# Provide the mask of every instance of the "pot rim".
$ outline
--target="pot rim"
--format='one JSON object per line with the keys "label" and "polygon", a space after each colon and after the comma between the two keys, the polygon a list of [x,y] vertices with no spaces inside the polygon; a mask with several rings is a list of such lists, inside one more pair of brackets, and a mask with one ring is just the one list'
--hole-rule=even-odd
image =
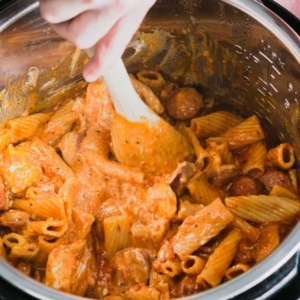
{"label": "pot rim", "polygon": [[[268,257],[245,273],[232,280],[210,290],[180,299],[191,300],[201,299],[212,300],[223,300],[231,298],[248,290],[267,278],[285,264],[300,248],[300,223],[298,223],[282,244],[272,253]],[[256,19],[260,23],[267,28],[272,28],[272,32],[285,44],[300,65],[300,40],[296,33],[276,15],[266,8],[254,0],[245,1],[235,0],[221,0],[224,2],[235,7]],[[3,278],[19,289],[32,296],[42,300],[79,300],[84,298],[55,290],[28,277],[12,267],[5,260],[0,260],[0,273]],[[5,10],[5,16],[0,12],[0,33],[19,19],[38,8],[38,1],[34,0],[18,0]]]}

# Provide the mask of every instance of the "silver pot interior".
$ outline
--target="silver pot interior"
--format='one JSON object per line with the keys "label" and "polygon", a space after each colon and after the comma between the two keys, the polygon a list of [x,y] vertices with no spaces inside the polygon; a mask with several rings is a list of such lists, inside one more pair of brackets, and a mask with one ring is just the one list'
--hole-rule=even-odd
{"label": "silver pot interior", "polygon": [[[254,113],[260,118],[268,134],[268,143],[273,144],[280,140],[292,143],[296,153],[298,165],[300,157],[300,118],[299,114],[300,72],[300,39],[283,23],[276,16],[254,1],[220,0],[159,0],[152,9],[126,49],[123,58],[129,72],[134,72],[145,67],[158,70],[168,78],[184,86],[194,86],[208,98],[213,98],[216,104],[216,109],[226,108],[246,117]],[[82,92],[86,85],[81,76],[81,70],[87,58],[84,52],[75,52],[75,47],[55,34],[40,16],[36,2],[19,0],[6,10],[0,13],[0,55],[1,59],[0,80],[0,120],[3,121],[20,116],[26,108],[32,113],[42,111],[54,105],[67,96],[73,96]],[[202,294],[189,297],[189,299],[221,299],[233,296],[249,288],[268,276],[288,260],[297,250],[300,239],[299,225],[282,245],[264,261],[245,274],[230,282]],[[41,299],[70,299],[75,297],[52,291],[26,278],[0,261],[0,272],[7,275],[9,280]],[[28,72],[38,69],[39,75],[35,87],[28,85]]]}

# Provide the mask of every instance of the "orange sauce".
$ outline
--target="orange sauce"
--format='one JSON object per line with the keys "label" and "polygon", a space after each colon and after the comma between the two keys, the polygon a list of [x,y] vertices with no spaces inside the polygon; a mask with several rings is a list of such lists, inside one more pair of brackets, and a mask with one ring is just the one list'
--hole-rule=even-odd
{"label": "orange sauce", "polygon": [[167,173],[171,172],[175,170],[179,162],[182,162],[191,152],[190,146],[185,138],[174,128],[162,119],[156,123],[152,124],[146,121],[144,122],[134,123],[129,121],[119,114],[115,114],[113,122],[113,126],[111,134],[112,138],[112,148],[117,160],[129,166],[140,168],[146,172]]}

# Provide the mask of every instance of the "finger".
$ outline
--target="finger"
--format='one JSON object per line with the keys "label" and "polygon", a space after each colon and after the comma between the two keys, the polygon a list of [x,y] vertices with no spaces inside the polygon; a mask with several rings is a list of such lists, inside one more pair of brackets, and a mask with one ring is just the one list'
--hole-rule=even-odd
{"label": "finger", "polygon": [[144,1],[136,10],[122,17],[102,39],[98,43],[96,49],[95,56],[88,62],[83,71],[83,75],[86,81],[90,82],[94,81],[101,76],[108,70],[112,67],[116,60],[121,57],[127,45],[131,39],[133,35],[138,28],[148,10],[153,4],[155,1],[153,0]]}
{"label": "finger", "polygon": [[40,6],[40,12],[43,18],[48,22],[52,24],[56,24],[70,20],[79,15],[83,12],[89,10],[96,9],[100,9],[105,7],[112,3],[110,0],[39,0]]}
{"label": "finger", "polygon": [[87,11],[81,14],[74,19],[63,23],[57,24],[52,25],[53,29],[60,35],[73,43],[78,47],[82,49],[89,48],[97,43],[102,37],[106,35],[113,26],[120,18],[124,13],[123,11],[117,8],[110,6],[99,11],[95,10]]}

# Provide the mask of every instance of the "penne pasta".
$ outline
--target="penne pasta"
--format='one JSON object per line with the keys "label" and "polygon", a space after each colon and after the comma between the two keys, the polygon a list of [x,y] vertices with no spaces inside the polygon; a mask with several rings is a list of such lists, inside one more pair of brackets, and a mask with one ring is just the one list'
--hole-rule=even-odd
{"label": "penne pasta", "polygon": [[74,173],[71,168],[67,165],[57,153],[54,148],[51,147],[46,144],[39,139],[35,139],[32,145],[33,152],[37,155],[38,155],[40,161],[46,173],[48,172],[51,174],[55,174],[65,179],[69,179],[74,178]]}
{"label": "penne pasta", "polygon": [[161,74],[158,71],[145,69],[140,71],[136,74],[138,79],[138,80],[150,88],[154,93],[158,93],[161,90],[165,83],[164,79]]}
{"label": "penne pasta", "polygon": [[31,115],[10,120],[7,123],[7,128],[10,130],[11,134],[11,143],[14,143],[35,137],[43,126],[49,120],[53,113],[37,113]]}
{"label": "penne pasta", "polygon": [[127,214],[122,215],[104,218],[103,222],[104,234],[104,244],[106,252],[107,258],[110,259],[114,256],[116,252],[127,247],[129,238],[129,220]]}
{"label": "penne pasta", "polygon": [[298,193],[298,186],[297,171],[296,169],[291,169],[289,170],[288,170],[287,174],[293,185],[295,192]]}
{"label": "penne pasta", "polygon": [[213,149],[207,148],[207,152],[209,155],[207,159],[206,158],[206,163],[205,167],[203,171],[206,177],[210,179],[211,178],[215,176],[219,171],[219,170],[221,167],[222,163],[222,159],[220,154],[217,150]]}
{"label": "penne pasta", "polygon": [[36,199],[17,199],[12,202],[12,208],[18,210],[24,211],[30,214],[31,217],[35,219],[37,218],[44,219],[52,218],[55,220],[67,220],[67,214],[68,208],[66,207],[70,204],[65,199],[58,197],[52,197],[54,198]]}
{"label": "penne pasta", "polygon": [[199,275],[202,270],[203,270],[206,263],[206,261],[202,258],[199,257],[195,255],[191,255],[187,257],[181,262],[181,267],[183,272],[191,276],[194,276]]}
{"label": "penne pasta", "polygon": [[74,242],[77,241],[84,240],[87,238],[89,233],[91,232],[91,228],[93,223],[95,219],[93,215],[85,212],[76,208],[72,208],[72,222],[70,223],[68,231],[70,231],[70,233]]}
{"label": "penne pasta", "polygon": [[133,239],[137,240],[135,239],[148,240],[151,236],[150,227],[142,224],[136,223],[134,223],[131,228],[131,232]]}
{"label": "penne pasta", "polygon": [[33,260],[37,254],[39,250],[38,244],[36,243],[31,243],[27,242],[27,243],[21,246],[17,245],[12,248],[9,254],[9,258],[13,260],[18,259],[23,259],[27,261]]}
{"label": "penne pasta", "polygon": [[205,207],[201,204],[193,203],[189,201],[184,201],[179,204],[179,208],[177,216],[179,220],[183,220],[187,218],[189,216],[193,215],[200,210],[204,208]]}
{"label": "penne pasta", "polygon": [[255,245],[255,259],[257,263],[261,261],[277,248],[280,242],[279,228],[278,224],[269,224],[267,225],[262,227],[261,231],[261,235],[259,239]]}
{"label": "penne pasta", "polygon": [[161,272],[169,277],[173,278],[174,277],[181,274],[182,272],[181,262],[174,261],[170,261],[168,260],[164,262],[163,261],[161,268]]}
{"label": "penne pasta", "polygon": [[169,291],[170,285],[169,287],[170,278],[164,274],[159,273],[153,270],[151,270],[149,277],[149,286],[151,287],[155,287],[160,293],[160,300],[169,300],[170,298],[170,289]]}
{"label": "penne pasta", "polygon": [[284,186],[278,185],[280,184],[275,184],[272,188],[269,194],[270,196],[274,196],[288,198],[293,200],[297,200],[299,198],[297,194],[292,190],[289,189]]}
{"label": "penne pasta", "polygon": [[182,125],[178,127],[179,132],[183,134],[185,136],[192,146],[197,159],[196,160],[196,164],[199,170],[201,170],[205,167],[206,163],[207,159],[208,161],[209,156],[208,152],[204,149],[202,147],[199,141],[193,132],[190,128],[183,125]]}
{"label": "penne pasta", "polygon": [[1,129],[0,132],[0,152],[4,151],[8,145],[12,142],[12,134],[11,130],[7,129]]}
{"label": "penne pasta", "polygon": [[258,239],[261,233],[259,229],[253,226],[241,218],[236,216],[233,221],[232,225],[240,231],[247,239],[253,243],[255,243]]}
{"label": "penne pasta", "polygon": [[192,198],[195,203],[204,205],[208,205],[213,201],[218,198],[222,198],[222,193],[216,188],[213,186],[207,181],[202,173],[197,174],[192,180],[188,182],[187,187],[188,190]]}
{"label": "penne pasta", "polygon": [[[0,174],[0,211],[4,211],[8,210],[9,206],[9,199],[6,194],[4,183],[2,176]],[[0,221],[1,219],[1,214],[0,216]],[[1,224],[1,220],[0,222]]]}
{"label": "penne pasta", "polygon": [[267,155],[267,159],[274,164],[280,168],[284,170],[288,170],[289,169],[294,165],[295,161],[294,150],[292,146],[288,143],[281,143],[281,144],[274,148],[270,149]]}
{"label": "penne pasta", "polygon": [[[205,244],[211,239],[216,236],[219,232],[232,222],[234,218],[232,214],[227,210],[220,199],[216,199],[210,204],[198,212],[194,215],[186,218],[183,223],[179,226],[178,231],[173,237],[171,241],[172,246],[175,253],[182,259],[183,259],[190,255],[195,251]],[[208,232],[207,227],[211,228]]]}
{"label": "penne pasta", "polygon": [[227,140],[229,144],[229,149],[232,150],[238,149],[258,142],[264,139],[265,135],[257,117],[253,115],[241,123],[225,132],[222,136],[223,138],[227,139]]}
{"label": "penne pasta", "polygon": [[266,144],[262,141],[256,143],[249,146],[245,152],[243,156],[243,162],[241,167],[242,171],[243,174],[247,175],[247,174],[255,178],[258,178],[264,173],[265,169],[265,164],[267,153]]}
{"label": "penne pasta", "polygon": [[239,263],[227,269],[225,276],[227,280],[231,280],[242,274],[251,268],[250,267],[249,265]]}
{"label": "penne pasta", "polygon": [[47,262],[48,256],[51,252],[53,250],[63,243],[61,242],[64,242],[60,239],[53,237],[45,236],[41,235],[38,237],[38,241],[40,252],[39,254],[43,253],[45,257],[43,258],[45,263]]}
{"label": "penne pasta", "polygon": [[22,258],[26,260],[30,260],[34,258],[34,257],[37,253],[39,249],[37,244],[27,241],[27,239],[23,236],[19,234],[14,233],[10,233],[10,234],[5,235],[2,239],[3,244],[10,249],[9,255],[9,258],[14,260],[17,259]]}
{"label": "penne pasta", "polygon": [[62,156],[65,162],[71,167],[75,167],[76,163],[78,163],[79,159],[79,146],[83,138],[83,135],[73,131],[70,132],[64,135],[58,146],[62,154]]}
{"label": "penne pasta", "polygon": [[6,260],[7,258],[7,256],[3,241],[1,237],[0,238],[0,259],[2,259]]}
{"label": "penne pasta", "polygon": [[21,247],[27,244],[27,242],[26,238],[22,235],[15,233],[10,233],[3,236],[2,241],[4,245],[11,249],[16,246]]}
{"label": "penne pasta", "polygon": [[175,84],[171,82],[166,82],[162,88],[160,92],[159,97],[162,101],[166,101],[175,90],[178,89],[178,85]]}
{"label": "penne pasta", "polygon": [[228,233],[209,258],[202,272],[198,275],[197,280],[201,281],[202,279],[209,283],[209,285],[213,287],[218,285],[221,281],[225,274],[235,255],[238,248],[238,245],[242,237],[238,230],[234,229]]}
{"label": "penne pasta", "polygon": [[29,236],[42,235],[50,237],[61,237],[66,232],[68,228],[68,224],[66,220],[56,220],[48,219],[45,221],[37,221],[29,222],[26,227],[26,231],[25,231]]}
{"label": "penne pasta", "polygon": [[158,114],[162,114],[164,112],[164,108],[157,96],[153,92],[150,87],[140,81],[133,78],[130,78],[132,84],[134,88],[137,93],[141,98],[149,107],[154,112]]}
{"label": "penne pasta", "polygon": [[229,146],[228,142],[225,138],[219,137],[211,137],[206,140],[207,147],[210,149],[215,151],[219,153],[221,158],[221,163],[225,165],[228,164],[233,164],[233,156],[231,152],[229,150]]}
{"label": "penne pasta", "polygon": [[191,120],[191,129],[195,134],[198,138],[205,139],[210,137],[214,137],[219,136],[224,133],[229,129],[241,123],[243,119],[231,113],[224,111],[219,111],[201,117],[195,118]]}
{"label": "penne pasta", "polygon": [[300,202],[292,200],[283,197],[260,195],[248,195],[250,196],[245,196],[229,197],[225,198],[225,203],[227,208],[234,214],[239,217],[249,221],[257,223],[274,222],[280,222],[286,224],[293,224],[299,214],[300,210]]}
{"label": "penne pasta", "polygon": [[151,234],[151,237],[154,243],[156,244],[162,241],[168,229],[169,225],[167,220],[165,219],[160,219],[162,220],[157,220],[153,221],[151,225],[149,226],[149,230]]}
{"label": "penne pasta", "polygon": [[54,113],[47,124],[46,124],[44,129],[40,136],[40,138],[44,143],[53,147],[56,147],[63,136],[72,129],[73,124],[78,120],[78,113],[73,110],[74,102],[75,101],[71,100],[60,109]]}

